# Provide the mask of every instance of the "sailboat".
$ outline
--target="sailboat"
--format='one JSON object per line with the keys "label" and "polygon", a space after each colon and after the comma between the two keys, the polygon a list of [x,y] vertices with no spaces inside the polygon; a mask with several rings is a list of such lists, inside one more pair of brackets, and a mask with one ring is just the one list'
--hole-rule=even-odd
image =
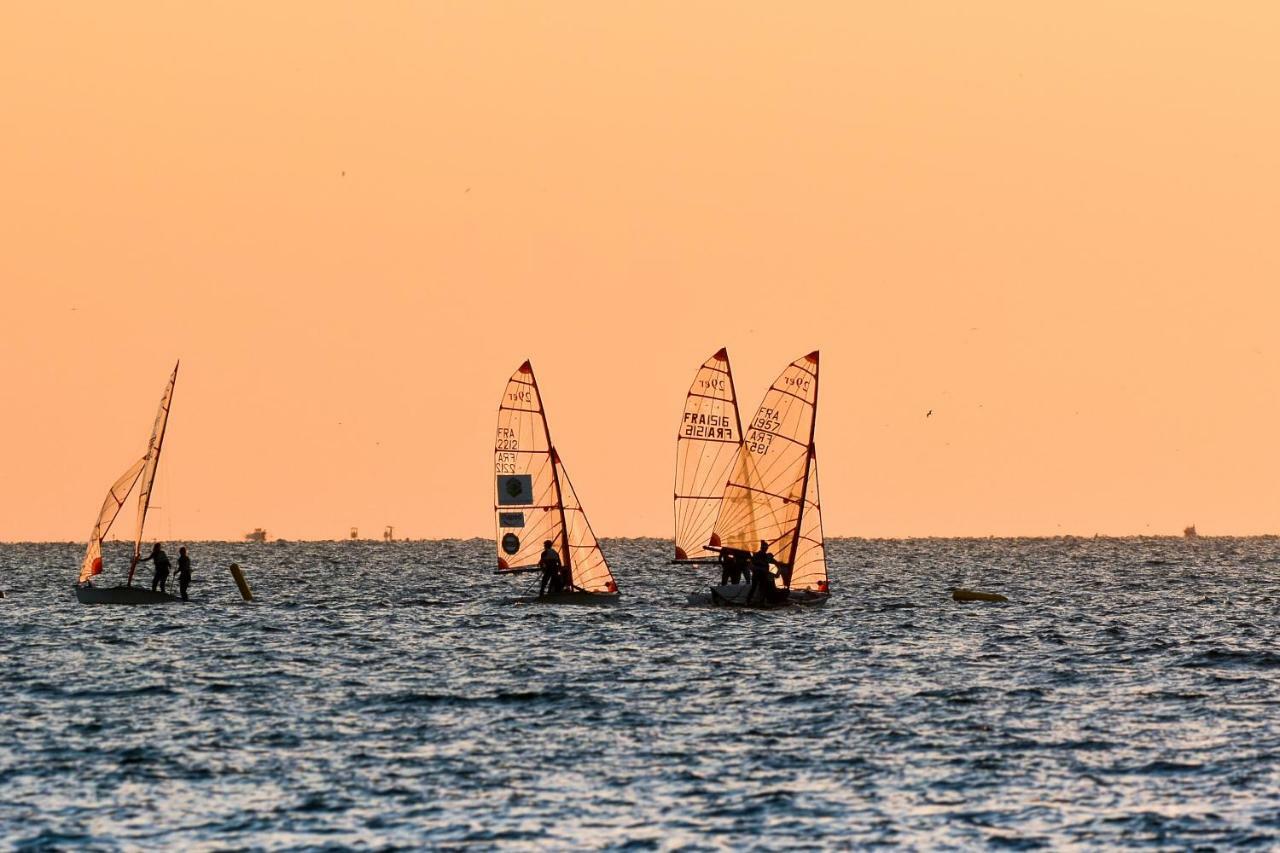
{"label": "sailboat", "polygon": [[495,444],[495,493],[497,574],[540,573],[539,562],[544,543],[550,541],[569,577],[569,587],[563,592],[517,598],[517,602],[592,604],[613,602],[617,597],[617,586],[560,457],[553,444],[536,379],[530,361],[525,361],[509,379],[499,406]]}
{"label": "sailboat", "polygon": [[817,350],[789,364],[770,387],[748,428],[727,481],[707,549],[719,551],[733,550],[744,556],[756,550],[763,540],[777,561],[775,584],[788,593],[780,602],[748,601],[749,583],[711,587],[711,603],[726,606],[774,607],[783,604],[824,604],[829,596],[814,436],[818,400],[819,356]]}
{"label": "sailboat", "polygon": [[674,502],[675,526],[675,553],[673,563],[702,563],[718,561],[718,553],[707,547],[719,512],[730,470],[738,458],[743,436],[732,372],[726,349],[721,348],[700,365],[688,391],[677,435]]}
{"label": "sailboat", "polygon": [[[179,601],[178,597],[132,585],[136,567],[140,559],[145,523],[157,472],[178,370],[176,365],[164,390],[145,455],[130,466],[112,486],[105,498],[90,536],[75,590],[78,600],[86,604],[149,604]],[[113,587],[102,587],[94,584],[94,579],[103,572],[102,543],[134,488],[139,484],[133,554],[125,584]]]}

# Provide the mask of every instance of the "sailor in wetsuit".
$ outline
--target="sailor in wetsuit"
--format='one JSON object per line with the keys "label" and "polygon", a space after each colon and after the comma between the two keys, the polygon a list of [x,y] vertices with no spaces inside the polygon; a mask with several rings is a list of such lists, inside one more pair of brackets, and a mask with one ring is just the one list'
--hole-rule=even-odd
{"label": "sailor in wetsuit", "polygon": [[769,569],[770,565],[779,565],[775,557],[769,552],[767,541],[761,540],[759,549],[751,558],[751,585],[747,598],[747,604],[755,601],[758,591],[762,602],[769,603],[775,596],[775,588],[773,576]]}
{"label": "sailor in wetsuit", "polygon": [[544,549],[540,556],[539,567],[542,572],[539,593],[539,597],[545,596],[550,591],[553,595],[564,590],[564,582],[562,576],[562,564],[559,554],[555,549],[551,540],[545,540]]}
{"label": "sailor in wetsuit", "polygon": [[185,546],[180,548],[178,560],[178,580],[181,598],[185,601],[189,600],[187,591],[191,580],[191,562]]}
{"label": "sailor in wetsuit", "polygon": [[139,558],[138,562],[153,561],[154,573],[151,587],[152,591],[167,592],[166,586],[171,564],[160,543],[156,541],[149,556],[143,558]]}

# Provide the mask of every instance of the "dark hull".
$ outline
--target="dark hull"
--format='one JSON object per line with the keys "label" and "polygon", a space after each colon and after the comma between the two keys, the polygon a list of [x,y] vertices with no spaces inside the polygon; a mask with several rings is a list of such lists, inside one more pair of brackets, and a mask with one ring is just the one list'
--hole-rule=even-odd
{"label": "dark hull", "polygon": [[771,602],[755,601],[747,603],[746,596],[751,584],[745,584],[711,587],[709,596],[690,596],[690,603],[700,604],[707,603],[719,607],[734,607],[743,609],[772,610],[793,607],[817,607],[824,606],[830,598],[829,593],[817,593],[805,590],[791,592],[785,600]]}
{"label": "dark hull", "polygon": [[77,586],[75,589],[78,601],[84,604],[109,604],[132,605],[164,604],[182,601],[179,597],[141,587],[118,586],[114,587]]}
{"label": "dark hull", "polygon": [[524,596],[514,599],[512,603],[525,604],[559,605],[607,606],[616,604],[619,598],[619,593],[595,593],[576,591],[566,593],[550,594],[543,596]]}

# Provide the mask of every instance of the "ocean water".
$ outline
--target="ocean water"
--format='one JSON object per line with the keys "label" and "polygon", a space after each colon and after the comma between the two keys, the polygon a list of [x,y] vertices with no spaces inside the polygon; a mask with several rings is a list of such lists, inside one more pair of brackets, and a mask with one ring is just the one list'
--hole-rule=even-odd
{"label": "ocean water", "polygon": [[[7,848],[482,848],[992,847],[1280,845],[1280,539],[1138,539],[830,541],[833,599],[826,608],[750,613],[685,606],[706,575],[666,564],[668,542],[609,539],[603,544],[625,596],[610,609],[509,604],[530,580],[493,577],[489,542],[193,544],[198,605],[143,608],[79,606],[70,589],[81,545],[0,545],[0,846]],[[957,604],[947,597],[952,584],[1003,591],[1010,604]],[[259,600],[243,604],[226,569],[242,564]]]}

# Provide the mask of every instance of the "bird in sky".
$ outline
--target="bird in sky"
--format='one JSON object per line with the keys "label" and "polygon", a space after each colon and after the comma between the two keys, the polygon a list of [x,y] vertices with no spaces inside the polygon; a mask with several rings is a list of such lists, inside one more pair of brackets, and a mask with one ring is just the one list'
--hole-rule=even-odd
{"label": "bird in sky", "polygon": [[932,409],[929,409],[926,414],[926,418],[930,417],[933,413]]}

